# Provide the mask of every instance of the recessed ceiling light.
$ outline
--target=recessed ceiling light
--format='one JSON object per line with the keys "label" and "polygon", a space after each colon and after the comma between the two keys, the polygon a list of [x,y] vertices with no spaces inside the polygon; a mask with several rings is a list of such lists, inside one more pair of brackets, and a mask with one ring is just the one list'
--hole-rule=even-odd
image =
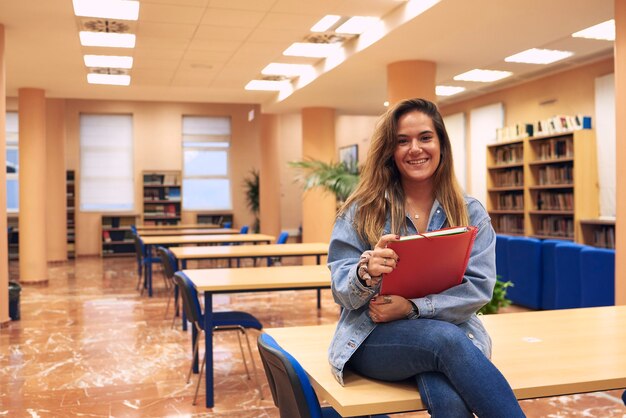
{"label": "recessed ceiling light", "polygon": [[129,75],[116,75],[106,74],[89,73],[87,76],[88,83],[93,84],[100,84],[113,85],[128,86],[131,79]]}
{"label": "recessed ceiling light", "polygon": [[120,68],[128,69],[132,68],[133,62],[133,57],[127,56],[119,56],[97,55],[85,55],[84,58],[85,65],[88,67],[97,67]]}
{"label": "recessed ceiling light", "polygon": [[318,58],[324,58],[333,54],[339,49],[341,44],[337,43],[305,43],[297,42],[299,43],[294,43],[283,52],[283,55],[292,56],[296,56]]}
{"label": "recessed ceiling light", "polygon": [[313,32],[324,32],[326,31],[336,23],[341,17],[342,16],[334,15],[327,15],[324,17],[313,26],[310,30]]}
{"label": "recessed ceiling light", "polygon": [[81,45],[86,46],[111,47],[134,48],[136,39],[135,34],[123,34],[115,33],[97,32],[81,31],[79,33]]}
{"label": "recessed ceiling light", "polygon": [[261,72],[262,74],[267,75],[281,75],[291,77],[299,76],[307,73],[313,71],[313,67],[311,65],[301,64],[277,63],[269,63]]}
{"label": "recessed ceiling light", "polygon": [[284,89],[290,85],[290,82],[287,80],[278,81],[268,80],[251,80],[245,87],[246,90],[252,90],[275,91],[280,91]]}
{"label": "recessed ceiling light", "polygon": [[103,18],[131,20],[138,20],[139,6],[139,1],[129,0],[73,0],[74,12],[76,16]]}
{"label": "recessed ceiling light", "polygon": [[466,88],[457,86],[452,86],[438,85],[440,86],[436,86],[436,95],[439,96],[451,96],[464,91],[466,90]]}
{"label": "recessed ceiling light", "polygon": [[572,34],[572,37],[578,37],[583,38],[603,40],[614,41],[615,39],[615,21],[616,20],[612,19],[596,25],[595,25]]}
{"label": "recessed ceiling light", "polygon": [[463,73],[453,77],[453,79],[459,81],[490,82],[496,81],[510,76],[513,74],[507,71],[487,70],[479,69],[475,69],[470,71]]}
{"label": "recessed ceiling light", "polygon": [[389,101],[385,101],[383,104],[384,107],[388,107],[389,105]]}
{"label": "recessed ceiling light", "polygon": [[510,62],[534,64],[549,64],[564,59],[573,55],[573,52],[568,51],[554,50],[533,48],[505,58],[505,62]]}
{"label": "recessed ceiling light", "polygon": [[335,31],[337,33],[353,34],[358,35],[373,27],[379,23],[380,19],[375,17],[355,16],[350,18],[344,23],[338,27]]}

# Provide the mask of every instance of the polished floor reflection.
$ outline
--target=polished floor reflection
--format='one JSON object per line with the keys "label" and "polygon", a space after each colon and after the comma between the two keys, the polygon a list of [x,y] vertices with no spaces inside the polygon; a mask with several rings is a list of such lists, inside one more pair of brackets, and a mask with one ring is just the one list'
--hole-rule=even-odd
{"label": "polished floor reflection", "polygon": [[[206,410],[202,394],[196,407],[191,404],[197,376],[187,385],[185,379],[190,362],[190,335],[180,330],[179,324],[172,330],[170,319],[165,318],[166,290],[159,273],[155,274],[155,297],[141,296],[135,289],[137,279],[134,258],[89,258],[49,265],[49,283],[41,286],[24,286],[21,295],[21,319],[0,330],[0,416],[15,417],[229,417],[241,418],[278,417],[256,352],[257,368],[263,383],[263,401],[252,380],[247,380],[236,337],[233,333],[223,332],[215,335],[215,408]],[[323,324],[336,321],[338,312],[329,291],[325,289],[320,313],[316,308],[315,291],[254,293],[214,297],[214,308],[244,310],[254,314],[268,327]],[[626,409],[620,399],[621,391],[607,392],[523,401],[522,406],[529,417],[626,417]],[[426,412],[396,415],[404,417],[427,417]],[[11,277],[17,277],[17,264],[11,262]],[[254,343],[257,334],[251,331]]]}

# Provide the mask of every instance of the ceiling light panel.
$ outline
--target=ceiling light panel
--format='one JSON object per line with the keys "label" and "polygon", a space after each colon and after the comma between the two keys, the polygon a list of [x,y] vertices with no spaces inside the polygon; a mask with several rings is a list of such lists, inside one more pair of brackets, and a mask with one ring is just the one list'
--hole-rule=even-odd
{"label": "ceiling light panel", "polygon": [[616,20],[612,19],[596,25],[595,25],[572,34],[572,38],[573,37],[602,40],[615,41],[615,21]]}
{"label": "ceiling light panel", "polygon": [[129,75],[118,75],[104,74],[89,73],[87,76],[88,83],[93,84],[117,85],[122,86],[128,86],[131,79]]}
{"label": "ceiling light panel", "polygon": [[76,16],[103,18],[130,20],[138,20],[139,8],[139,1],[129,0],[73,0],[74,12]]}
{"label": "ceiling light panel", "polygon": [[374,27],[380,23],[380,19],[375,17],[355,16],[350,18],[336,29],[335,32],[339,33],[352,34],[358,35]]}
{"label": "ceiling light panel", "polygon": [[461,81],[488,82],[492,82],[506,78],[512,75],[512,73],[508,71],[487,70],[479,69],[475,69],[470,71],[463,73],[453,77],[454,80]]}
{"label": "ceiling light panel", "polygon": [[569,57],[573,55],[573,52],[568,51],[554,50],[533,48],[505,58],[506,62],[524,63],[533,64],[549,64]]}
{"label": "ceiling light panel", "polygon": [[313,32],[324,32],[330,29],[334,25],[338,22],[341,16],[337,15],[327,15],[319,21],[310,29]]}
{"label": "ceiling light panel", "polygon": [[124,34],[100,32],[95,32],[81,31],[79,33],[81,45],[86,46],[109,47],[134,48],[136,39],[135,34]]}
{"label": "ceiling light panel", "polygon": [[98,67],[119,68],[128,69],[132,68],[133,62],[133,57],[127,56],[94,55],[85,55],[84,58],[85,65],[88,67]]}
{"label": "ceiling light panel", "polygon": [[436,95],[439,96],[451,96],[462,92],[466,90],[466,88],[457,86],[453,86],[439,85],[440,86],[436,86]]}
{"label": "ceiling light panel", "polygon": [[280,75],[290,77],[294,77],[303,75],[313,71],[313,66],[304,64],[273,63],[269,63],[261,72],[262,74],[267,75]]}
{"label": "ceiling light panel", "polygon": [[337,43],[306,43],[298,42],[294,43],[283,52],[283,55],[290,56],[296,56],[318,58],[324,58],[330,56],[340,49],[341,45]]}

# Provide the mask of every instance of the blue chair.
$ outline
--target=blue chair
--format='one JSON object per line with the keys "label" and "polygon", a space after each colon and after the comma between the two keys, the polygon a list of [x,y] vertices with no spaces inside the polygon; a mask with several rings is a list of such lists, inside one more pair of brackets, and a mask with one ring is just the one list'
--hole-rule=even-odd
{"label": "blue chair", "polygon": [[167,318],[167,316],[172,298],[174,299],[174,313],[172,319],[172,329],[174,326],[175,320],[178,314],[179,309],[178,298],[178,288],[174,282],[174,275],[177,270],[177,261],[173,253],[168,248],[161,246],[156,248],[163,267],[163,272],[167,287],[168,293],[168,298],[164,318]]}
{"label": "blue chair", "polygon": [[586,247],[581,250],[580,256],[581,296],[581,307],[612,306],[615,302],[615,250],[602,248]]}
{"label": "blue chair", "polygon": [[[288,232],[284,231],[282,231],[279,236],[276,242],[276,244],[284,244],[288,241],[289,236]],[[280,264],[282,260],[282,257],[267,257],[267,266],[271,266],[275,264]]]}
{"label": "blue chair", "polygon": [[506,281],[509,279],[508,268],[508,244],[511,236],[507,235],[497,234],[496,237],[496,273],[502,281]]}
{"label": "blue chair", "polygon": [[[311,385],[306,373],[296,359],[286,351],[270,336],[262,333],[257,340],[257,344],[274,402],[278,408],[281,418],[338,418],[342,417],[331,407],[321,408],[319,401]],[[381,418],[387,417],[386,415],[375,415]]]}
{"label": "blue chair", "polygon": [[508,244],[508,280],[512,281],[514,286],[507,289],[507,296],[513,303],[536,309],[541,308],[542,274],[542,264],[541,241],[535,238],[523,237],[511,237]]}
{"label": "blue chair", "polygon": [[158,263],[162,260],[158,257],[152,256],[151,254],[147,254],[145,246],[142,239],[137,233],[133,235],[136,256],[138,267],[138,279],[136,287],[143,294],[144,289],[147,287],[147,283],[144,282],[142,286],[142,281],[144,270],[149,261],[153,263]]}
{"label": "blue chair", "polygon": [[555,308],[559,309],[578,308],[582,306],[582,300],[581,298],[582,290],[580,268],[580,251],[587,246],[569,242],[556,245],[555,250],[555,275],[556,291]]}
{"label": "blue chair", "polygon": [[223,222],[222,227],[225,228],[232,228],[232,222],[228,221],[227,222]]}
{"label": "blue chair", "polygon": [[[238,311],[227,311],[225,312],[213,312],[213,320],[214,326],[212,331],[234,330],[239,331],[237,334],[246,372],[250,380],[250,372],[246,360],[240,335],[241,333],[245,336],[256,382],[262,400],[263,396],[259,380],[256,374],[256,368],[248,336],[247,329],[251,329],[262,330],[262,325],[258,319],[249,313]],[[183,301],[183,308],[187,318],[193,325],[198,334],[194,344],[192,361],[187,378],[187,383],[189,383],[194,364],[198,355],[200,335],[204,332],[204,318],[196,290],[189,278],[181,272],[174,273],[174,282],[179,288]],[[201,366],[193,402],[195,406],[199,388],[206,361],[206,351]]]}
{"label": "blue chair", "polygon": [[555,249],[556,245],[566,243],[566,241],[554,239],[546,239],[542,241],[542,262],[543,284],[541,308],[547,310],[551,310],[556,309],[556,288]]}

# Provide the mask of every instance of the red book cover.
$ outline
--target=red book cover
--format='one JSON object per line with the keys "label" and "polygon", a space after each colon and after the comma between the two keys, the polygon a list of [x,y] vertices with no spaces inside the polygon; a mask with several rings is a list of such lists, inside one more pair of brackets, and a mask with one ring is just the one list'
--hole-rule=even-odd
{"label": "red book cover", "polygon": [[409,299],[417,298],[439,293],[461,283],[478,229],[474,226],[446,228],[422,234],[402,237],[400,241],[392,242],[387,246],[396,252],[400,260],[396,268],[390,273],[383,276],[380,295],[399,295]]}

